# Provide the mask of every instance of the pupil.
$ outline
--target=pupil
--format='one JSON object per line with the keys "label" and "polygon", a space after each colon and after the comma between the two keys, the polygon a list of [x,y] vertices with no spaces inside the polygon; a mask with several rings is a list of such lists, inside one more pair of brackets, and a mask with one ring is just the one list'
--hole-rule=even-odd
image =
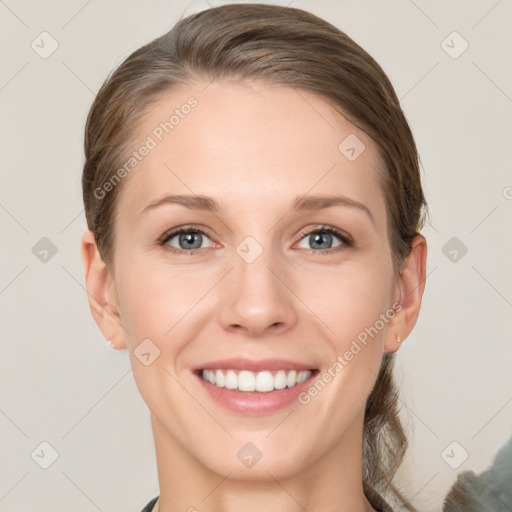
{"label": "pupil", "polygon": [[[200,248],[201,244],[201,242],[200,241],[194,245],[194,239],[196,236],[197,238],[201,235],[197,234],[191,233],[187,233],[180,236],[180,242],[184,242],[185,244],[193,244],[194,246],[193,248]],[[189,246],[185,248],[189,249],[190,245]]]}
{"label": "pupil", "polygon": [[[329,242],[332,237],[332,235],[328,234],[323,234],[325,235],[320,234],[316,233],[318,234],[313,235],[314,239],[313,245],[319,244],[320,246],[322,243],[322,239],[326,239]],[[319,247],[322,248],[330,248],[328,247]]]}

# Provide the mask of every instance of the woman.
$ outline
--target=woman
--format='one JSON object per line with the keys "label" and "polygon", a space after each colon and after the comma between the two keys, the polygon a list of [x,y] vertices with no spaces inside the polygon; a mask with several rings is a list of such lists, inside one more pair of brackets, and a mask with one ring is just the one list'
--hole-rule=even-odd
{"label": "woman", "polygon": [[82,251],[90,309],[105,339],[118,349],[128,349],[136,384],[150,411],[156,452],[160,492],[143,510],[164,511],[389,511],[393,502],[408,510],[416,510],[392,480],[408,444],[398,416],[398,397],[392,376],[393,356],[416,323],[424,289],[427,246],[421,231],[426,210],[415,143],[392,86],[380,66],[348,36],[320,18],[299,9],[257,4],[233,4],[207,10],[180,21],[170,32],[132,53],[102,86],[91,109],[86,127],[83,190],[88,229],[82,239]]}

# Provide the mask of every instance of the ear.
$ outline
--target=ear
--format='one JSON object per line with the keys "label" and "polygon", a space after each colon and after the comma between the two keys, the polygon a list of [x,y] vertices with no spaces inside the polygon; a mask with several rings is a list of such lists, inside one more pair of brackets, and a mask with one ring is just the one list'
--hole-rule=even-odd
{"label": "ear", "polygon": [[96,243],[94,234],[89,230],[84,233],[81,243],[81,249],[88,300],[93,317],[105,339],[113,348],[120,349],[126,349],[126,339],[120,316],[113,278],[109,270],[103,261]]}
{"label": "ear", "polygon": [[397,309],[394,317],[388,325],[384,346],[385,352],[396,352],[400,347],[402,342],[412,331],[416,323],[419,313],[423,294],[425,286],[426,274],[427,245],[425,237],[419,234],[413,238],[411,252],[404,260],[398,277],[397,288],[396,292],[401,296],[397,298],[396,303],[401,303],[401,309]]}

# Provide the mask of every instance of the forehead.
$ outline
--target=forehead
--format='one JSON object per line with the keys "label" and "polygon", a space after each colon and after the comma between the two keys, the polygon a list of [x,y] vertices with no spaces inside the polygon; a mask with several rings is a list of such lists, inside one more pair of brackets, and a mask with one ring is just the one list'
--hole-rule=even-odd
{"label": "forehead", "polygon": [[123,186],[120,202],[129,202],[131,212],[139,212],[152,200],[167,193],[199,194],[215,197],[226,207],[238,211],[244,206],[284,207],[300,194],[340,193],[367,204],[377,218],[386,212],[378,177],[381,165],[375,144],[368,136],[333,108],[321,97],[310,92],[293,88],[252,82],[224,82],[196,83],[167,93],[149,107],[137,129],[134,150],[144,146],[150,148],[136,165]]}

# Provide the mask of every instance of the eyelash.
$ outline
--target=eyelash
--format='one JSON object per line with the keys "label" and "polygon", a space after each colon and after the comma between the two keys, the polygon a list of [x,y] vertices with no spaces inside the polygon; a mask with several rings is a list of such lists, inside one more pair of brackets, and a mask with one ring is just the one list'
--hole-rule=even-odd
{"label": "eyelash", "polygon": [[[331,254],[340,251],[347,247],[352,247],[354,244],[353,240],[349,235],[338,229],[331,226],[322,225],[320,228],[318,228],[300,233],[300,240],[309,235],[316,233],[326,233],[334,235],[341,241],[343,245],[334,248],[317,250],[313,249],[309,249],[310,252],[317,254]],[[185,227],[174,229],[165,233],[159,240],[159,245],[164,246],[173,238],[177,235],[189,233],[199,233],[210,238],[209,232],[199,227],[188,226]],[[185,254],[192,255],[196,254],[201,249],[191,249],[193,250],[179,249],[175,248],[169,245],[165,248],[175,254]]]}

